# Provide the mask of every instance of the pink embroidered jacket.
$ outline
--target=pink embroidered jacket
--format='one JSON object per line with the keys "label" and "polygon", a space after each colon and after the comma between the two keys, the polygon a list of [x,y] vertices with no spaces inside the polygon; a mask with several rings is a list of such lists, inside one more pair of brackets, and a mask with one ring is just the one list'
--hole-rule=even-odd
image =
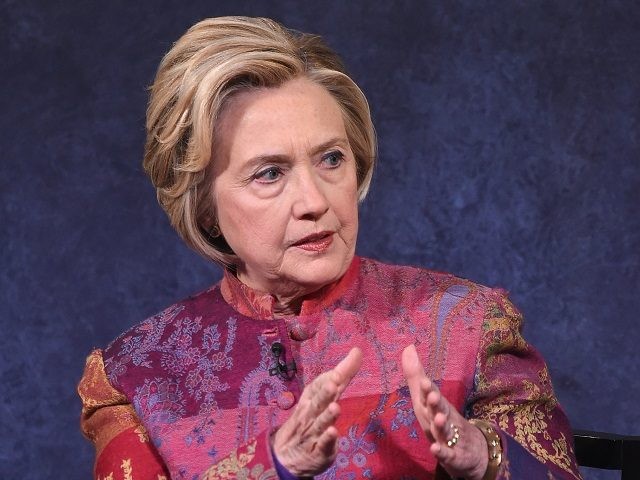
{"label": "pink embroidered jacket", "polygon": [[[570,427],[553,393],[546,365],[538,354],[521,336],[522,317],[501,291],[490,289],[450,275],[416,268],[391,266],[357,256],[343,279],[304,301],[299,317],[273,319],[271,296],[250,290],[227,272],[221,284],[172,306],[121,335],[104,351],[93,351],[79,389],[83,402],[83,430],[97,446],[97,478],[166,478],[166,472],[175,479],[277,478],[269,448],[269,434],[288,418],[305,385],[322,372],[332,368],[355,345],[365,353],[362,368],[342,396],[337,459],[319,479],[430,479],[436,476],[436,463],[413,413],[409,393],[400,368],[400,353],[407,344],[415,343],[428,375],[436,381],[445,396],[466,416],[492,421],[501,436],[504,452],[498,479],[580,478],[575,461]],[[285,362],[295,362],[297,370],[289,379],[270,374],[274,359],[271,348],[275,341],[284,345]],[[141,477],[132,466],[132,456],[140,466]]]}

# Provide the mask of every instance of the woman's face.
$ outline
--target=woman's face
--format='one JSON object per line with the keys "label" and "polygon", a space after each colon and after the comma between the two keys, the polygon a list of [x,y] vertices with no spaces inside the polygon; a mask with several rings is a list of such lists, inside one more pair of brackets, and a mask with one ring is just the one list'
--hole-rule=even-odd
{"label": "woman's face", "polygon": [[279,87],[241,92],[230,100],[218,125],[214,153],[213,190],[219,226],[227,242],[240,259],[237,272],[240,280],[251,287],[287,299],[311,292],[340,278],[346,271],[354,255],[358,224],[356,162],[348,141],[341,111],[337,103],[325,89],[307,79],[295,79]]}

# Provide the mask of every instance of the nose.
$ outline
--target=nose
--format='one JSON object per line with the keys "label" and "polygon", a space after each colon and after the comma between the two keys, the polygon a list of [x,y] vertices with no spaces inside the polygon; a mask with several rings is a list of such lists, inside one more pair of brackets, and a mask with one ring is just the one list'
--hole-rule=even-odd
{"label": "nose", "polygon": [[329,210],[329,204],[325,190],[326,186],[318,175],[312,168],[306,168],[299,172],[295,188],[296,188],[295,197],[292,208],[294,217],[298,219],[316,220]]}

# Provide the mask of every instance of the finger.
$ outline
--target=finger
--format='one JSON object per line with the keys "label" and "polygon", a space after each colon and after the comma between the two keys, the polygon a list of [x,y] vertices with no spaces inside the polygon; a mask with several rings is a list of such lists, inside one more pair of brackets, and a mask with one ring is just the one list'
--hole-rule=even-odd
{"label": "finger", "polygon": [[335,402],[331,402],[327,407],[316,419],[313,427],[315,435],[319,437],[326,430],[334,424],[340,413],[340,409],[339,405]]}
{"label": "finger", "polygon": [[431,390],[425,394],[426,398],[426,402],[425,402],[431,418],[433,419],[438,413],[442,413],[448,416],[450,409],[448,401],[446,399],[437,388],[435,384],[431,383]]}
{"label": "finger", "polygon": [[442,431],[445,436],[448,435],[450,429],[451,423],[449,419],[449,416],[442,412],[438,412],[435,416],[433,422],[432,422],[435,427]]}
{"label": "finger", "polygon": [[362,362],[362,352],[359,348],[355,347],[349,351],[346,357],[339,362],[331,371],[331,378],[338,388],[338,396],[341,394],[359,370]]}
{"label": "finger", "polygon": [[338,394],[338,388],[333,382],[329,380],[328,376],[326,374],[319,379],[317,387],[310,392],[309,399],[309,413],[315,417],[327,408],[331,402],[333,402]]}
{"label": "finger", "polygon": [[[434,441],[431,447],[431,451],[441,464],[445,465],[449,462],[453,461],[456,454],[453,447],[449,447],[448,442],[454,437],[455,433],[449,415],[439,411],[435,416],[431,425],[431,429],[434,439]],[[446,400],[443,396],[439,396],[446,401]],[[449,409],[448,404],[447,405],[447,409]]]}
{"label": "finger", "polygon": [[430,429],[433,436],[437,441],[446,443],[452,436],[450,413],[452,409],[447,399],[437,390],[432,390],[427,397],[427,406],[431,420],[431,427]]}
{"label": "finger", "polygon": [[414,410],[420,407],[424,402],[424,398],[421,385],[422,380],[426,378],[424,371],[416,350],[415,346],[412,344],[404,348],[402,353],[402,357],[401,361],[404,375],[409,388],[414,408]]}
{"label": "finger", "polygon": [[431,444],[430,449],[431,452],[441,464],[445,465],[450,463],[454,460],[456,453],[454,449],[447,446],[446,443],[435,442]]}
{"label": "finger", "polygon": [[345,388],[358,371],[362,361],[362,351],[358,348],[352,348],[345,358],[340,361],[333,369],[320,375],[304,389],[300,400],[293,415],[298,421],[308,425],[309,420],[314,420],[331,402],[337,400],[340,395]]}
{"label": "finger", "polygon": [[318,439],[316,445],[317,450],[325,457],[330,458],[335,454],[336,449],[336,445],[338,437],[338,432],[335,426],[331,426],[326,429]]}
{"label": "finger", "polygon": [[414,412],[419,423],[428,440],[431,442],[435,441],[430,430],[431,415],[427,408],[426,399],[434,385],[426,376],[414,345],[410,345],[403,350],[402,359],[402,366],[410,393]]}
{"label": "finger", "polygon": [[415,345],[412,344],[404,348],[401,361],[404,374],[408,382],[419,382],[419,380],[425,376],[424,370],[416,350]]}
{"label": "finger", "polygon": [[454,435],[448,415],[446,415],[440,412],[435,416],[433,421],[431,425],[431,431],[433,436],[436,441],[441,442],[446,444]]}
{"label": "finger", "polygon": [[430,395],[432,398],[436,398],[431,394],[441,395],[437,386],[433,381],[426,377],[425,377],[420,380],[420,388],[422,395],[423,400],[423,404],[426,408],[430,408],[428,401]]}

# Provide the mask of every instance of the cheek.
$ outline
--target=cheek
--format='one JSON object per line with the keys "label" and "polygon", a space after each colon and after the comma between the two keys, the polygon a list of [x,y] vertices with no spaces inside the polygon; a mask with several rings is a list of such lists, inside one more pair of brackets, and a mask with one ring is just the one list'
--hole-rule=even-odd
{"label": "cheek", "polygon": [[357,217],[358,202],[357,181],[356,173],[354,165],[355,161],[352,160],[345,171],[344,176],[339,183],[332,187],[333,190],[327,192],[327,198],[331,198],[332,207],[336,213],[346,221],[348,218]]}
{"label": "cheek", "polygon": [[277,216],[277,212],[267,208],[258,209],[255,205],[244,208],[237,203],[220,213],[223,231],[233,249],[235,243],[239,247],[234,251],[247,251],[255,253],[256,248],[280,245],[285,234],[286,224]]}
{"label": "cheek", "polygon": [[348,242],[354,242],[357,235],[358,227],[358,211],[357,194],[348,194],[339,205],[336,205],[336,214],[341,225],[343,238]]}
{"label": "cheek", "polygon": [[353,186],[347,189],[342,196],[342,200],[339,204],[338,208],[343,219],[346,224],[358,226],[358,194],[355,180],[354,178]]}
{"label": "cheek", "polygon": [[359,223],[358,222],[358,210],[357,204],[352,207],[351,213],[349,217],[348,223],[348,227],[350,231],[352,240],[355,240],[358,230]]}
{"label": "cheek", "polygon": [[353,199],[349,199],[349,201],[345,201],[340,207],[340,214],[344,222],[349,225],[353,224],[357,224],[358,214],[357,202],[353,201]]}

